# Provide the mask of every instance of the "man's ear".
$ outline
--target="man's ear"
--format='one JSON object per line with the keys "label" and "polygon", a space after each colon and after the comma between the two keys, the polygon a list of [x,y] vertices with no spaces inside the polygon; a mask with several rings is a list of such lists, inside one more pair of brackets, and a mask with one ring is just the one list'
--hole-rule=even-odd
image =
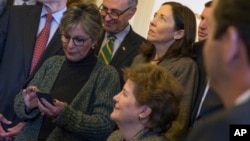
{"label": "man's ear", "polygon": [[228,29],[227,29],[224,42],[225,42],[225,47],[228,48],[224,51],[226,51],[226,54],[225,59],[226,63],[235,63],[236,60],[236,63],[240,56],[241,58],[240,53],[240,49],[239,44],[241,41],[239,34],[236,28],[231,26],[232,27],[228,27]]}
{"label": "man's ear", "polygon": [[183,29],[177,31],[175,31],[174,36],[174,38],[175,40],[183,38],[183,37],[185,34]]}
{"label": "man's ear", "polygon": [[129,11],[130,19],[133,17],[137,10],[137,7],[131,7]]}

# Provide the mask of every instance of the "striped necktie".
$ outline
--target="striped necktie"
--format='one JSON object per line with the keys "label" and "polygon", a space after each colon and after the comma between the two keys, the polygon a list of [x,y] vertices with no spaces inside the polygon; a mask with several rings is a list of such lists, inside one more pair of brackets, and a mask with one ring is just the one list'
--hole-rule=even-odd
{"label": "striped necktie", "polygon": [[99,55],[100,59],[101,59],[107,64],[109,64],[110,60],[111,61],[113,49],[113,45],[116,38],[116,36],[112,34],[110,34],[109,36],[108,34],[108,39],[107,44],[106,42],[104,46],[103,46]]}

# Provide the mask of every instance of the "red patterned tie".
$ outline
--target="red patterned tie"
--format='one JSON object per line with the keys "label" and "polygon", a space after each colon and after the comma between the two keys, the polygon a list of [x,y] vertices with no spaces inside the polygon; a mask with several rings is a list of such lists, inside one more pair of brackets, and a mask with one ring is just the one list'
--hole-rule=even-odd
{"label": "red patterned tie", "polygon": [[47,14],[46,17],[46,22],[44,27],[38,36],[37,36],[34,50],[33,55],[32,62],[31,66],[30,73],[31,74],[36,66],[40,58],[44,52],[48,41],[50,30],[50,24],[52,19],[52,15],[51,14]]}

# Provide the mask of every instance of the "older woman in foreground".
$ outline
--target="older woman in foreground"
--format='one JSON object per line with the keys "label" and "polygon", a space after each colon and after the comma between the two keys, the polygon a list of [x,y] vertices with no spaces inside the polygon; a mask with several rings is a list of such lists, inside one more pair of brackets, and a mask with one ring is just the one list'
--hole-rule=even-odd
{"label": "older woman in foreground", "polygon": [[125,84],[123,87],[122,91],[115,96],[113,98],[116,103],[112,113],[111,114],[111,118],[118,124],[119,130],[115,131],[109,136],[108,141],[135,141],[139,140],[156,141],[166,141],[165,132],[170,128],[173,121],[177,117],[179,105],[180,98],[183,92],[181,86],[175,78],[163,67],[150,64],[142,64],[135,67],[125,69],[124,76],[125,74]]}
{"label": "older woman in foreground", "polygon": [[[109,116],[112,111],[113,104],[112,97],[118,92],[120,87],[118,74],[114,68],[105,64],[94,55],[93,48],[102,30],[102,26],[101,17],[97,6],[92,3],[81,3],[73,5],[65,12],[60,24],[61,38],[63,44],[63,48],[66,56],[56,56],[47,60],[35,75],[29,84],[29,86],[16,96],[15,103],[15,110],[18,116],[24,120],[26,124],[21,132],[14,140],[20,140],[39,141],[43,140],[56,141],[76,141],[80,140],[89,141],[101,141],[106,140],[107,136],[111,133],[114,128],[114,123]],[[50,104],[46,99],[37,97],[37,91],[39,91],[51,94],[54,99]]]}

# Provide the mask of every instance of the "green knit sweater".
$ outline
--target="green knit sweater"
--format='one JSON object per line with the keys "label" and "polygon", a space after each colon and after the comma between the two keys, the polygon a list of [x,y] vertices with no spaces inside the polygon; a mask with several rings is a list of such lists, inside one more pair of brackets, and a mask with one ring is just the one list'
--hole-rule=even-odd
{"label": "green knit sweater", "polygon": [[[114,103],[112,98],[120,89],[119,78],[118,74],[114,68],[110,66],[106,65],[101,61],[97,59],[97,62],[89,78],[89,79],[76,96],[71,103],[66,105],[65,109],[58,116],[53,118],[53,121],[57,126],[49,136],[48,139],[50,141],[76,141],[81,140],[88,141],[100,141],[105,140],[114,128],[114,122],[110,118],[110,114],[112,111]],[[15,99],[14,109],[17,115],[27,123],[22,130],[14,140],[21,141],[37,141],[38,136],[42,121],[43,117],[38,109],[33,109],[28,115],[25,111],[25,105],[22,94],[18,94]],[[55,56],[47,60],[34,77],[31,81],[29,85],[34,85],[38,87],[41,91],[50,93],[50,91],[65,60],[65,56]]]}

